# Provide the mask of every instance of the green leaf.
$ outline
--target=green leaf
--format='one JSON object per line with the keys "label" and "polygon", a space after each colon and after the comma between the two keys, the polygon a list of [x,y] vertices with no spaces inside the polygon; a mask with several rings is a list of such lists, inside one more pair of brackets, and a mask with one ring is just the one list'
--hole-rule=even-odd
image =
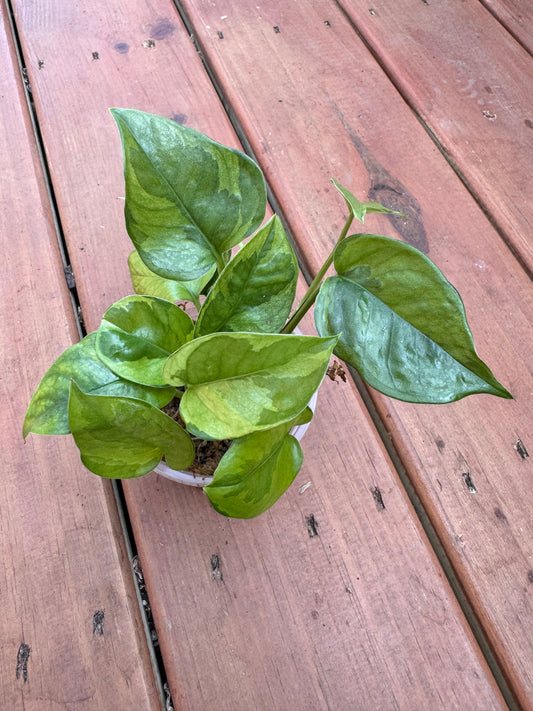
{"label": "green leaf", "polygon": [[266,207],[266,190],[263,176],[256,164],[241,152],[222,146],[202,134],[168,119],[134,110],[111,109],[120,131],[124,155],[126,190],[125,216],[127,230],[144,263],[152,270],[163,277],[186,281],[200,278],[216,265],[223,266],[223,254],[255,231],[263,220]]}
{"label": "green leaf", "polygon": [[344,197],[349,209],[355,217],[363,223],[366,213],[380,213],[401,215],[402,213],[385,207],[381,204],[377,202],[361,202],[349,191],[340,184],[336,180],[332,179],[332,182],[337,189]]}
{"label": "green leaf", "polygon": [[153,470],[164,455],[169,466],[174,469],[188,469],[194,458],[194,446],[190,437],[174,420],[148,403],[119,397],[104,397],[85,394],[72,381],[69,402],[69,424],[75,441],[80,451],[82,461],[88,469],[99,476],[111,478],[129,478],[141,476]]}
{"label": "green leaf", "polygon": [[158,297],[172,302],[183,301],[192,301],[199,309],[199,296],[204,288],[208,284],[216,269],[214,265],[202,278],[184,282],[162,277],[150,270],[141,259],[138,252],[135,250],[129,255],[128,262],[133,288],[137,294]]}
{"label": "green leaf", "polygon": [[[289,424],[289,428],[291,429],[295,427],[309,423],[313,419],[314,412],[312,408],[308,406],[298,414]],[[301,437],[298,438],[301,439]]]}
{"label": "green leaf", "polygon": [[30,432],[41,434],[68,434],[70,431],[68,423],[68,403],[70,383],[73,379],[84,392],[102,395],[113,395],[144,400],[159,408],[165,406],[173,398],[175,389],[171,387],[163,388],[151,388],[122,379],[106,367],[98,357],[96,351],[96,331],[85,337],[82,341],[67,348],[46,373],[42,379],[28,407],[23,428],[24,438]]}
{"label": "green leaf", "polygon": [[316,337],[243,333],[216,333],[199,338],[187,344],[169,358],[163,371],[168,383],[184,384],[188,386],[182,399],[180,411],[189,431],[206,439],[234,439],[258,430],[264,430],[290,420],[303,410],[323,379],[336,338],[321,339]]}
{"label": "green leaf", "polygon": [[240,439],[235,440],[218,465],[212,482],[204,488],[214,508],[221,514],[236,518],[252,518],[262,513],[272,506],[291,484],[301,468],[303,456],[299,441],[288,433],[294,422],[289,422],[269,430],[253,433]]}
{"label": "green leaf", "polygon": [[195,332],[196,336],[221,331],[230,331],[276,333],[284,326],[294,301],[298,273],[298,265],[279,218],[273,217],[236,255],[226,266],[206,300],[199,314]]}
{"label": "green leaf", "polygon": [[457,400],[469,394],[485,392],[504,397],[511,397],[494,377],[488,367],[478,358],[459,294],[431,261],[414,247],[390,238],[372,235],[355,235],[339,244],[335,254],[334,266],[341,276],[331,277],[324,282],[315,305],[315,319],[318,332],[324,336],[334,333],[341,333],[335,353],[355,367],[367,383],[381,392],[401,400],[428,403],[443,403]]}
{"label": "green leaf", "polygon": [[97,337],[97,351],[100,358],[113,372],[122,377],[141,384],[155,386],[163,386],[168,385],[163,376],[162,369],[168,355],[175,351],[192,338],[195,323],[184,311],[171,302],[154,297],[142,296],[129,296],[115,303],[105,312]]}

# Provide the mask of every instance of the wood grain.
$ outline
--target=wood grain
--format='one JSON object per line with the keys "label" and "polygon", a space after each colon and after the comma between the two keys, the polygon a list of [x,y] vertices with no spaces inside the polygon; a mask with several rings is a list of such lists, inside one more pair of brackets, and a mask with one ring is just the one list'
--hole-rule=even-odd
{"label": "wood grain", "polygon": [[[163,656],[179,708],[255,709],[450,708],[482,708],[497,702],[488,690],[486,672],[481,672],[481,689],[475,677],[484,668],[465,623],[448,586],[355,389],[327,380],[320,389],[318,412],[304,440],[304,466],[291,488],[267,514],[249,521],[228,520],[214,513],[202,491],[183,489],[154,474],[132,483],[128,490],[129,510],[140,530],[146,530],[156,510],[161,514],[156,535],[139,538],[140,557],[150,562],[145,575],[153,596]],[[457,659],[470,659],[458,671]],[[311,330],[309,318],[303,324],[304,333]]]}
{"label": "wood grain", "polygon": [[[383,200],[392,195],[410,209],[410,226],[394,224],[385,218],[368,218],[366,230],[408,239],[414,225],[419,246],[426,239],[428,252],[463,295],[479,351],[516,396],[512,403],[478,396],[443,408],[402,404],[372,395],[410,476],[524,709],[533,707],[533,637],[530,583],[532,529],[528,477],[531,459],[517,454],[519,440],[532,451],[531,350],[532,295],[530,282],[487,219],[374,60],[345,18],[326,2],[316,2],[310,7],[280,5],[234,7],[224,20],[209,2],[183,2],[189,23],[221,93],[268,176],[277,204],[281,207],[310,271],[315,274],[342,225],[340,201],[327,186],[332,175],[361,197],[384,185]],[[469,473],[481,481],[476,494],[470,492],[462,475]],[[441,79],[455,83],[453,65],[447,75],[442,68]],[[491,71],[500,71],[496,49]],[[398,42],[409,42],[410,33],[406,29]],[[506,140],[513,143],[515,135],[510,127]],[[258,56],[269,58],[259,66]]]}
{"label": "wood grain", "polygon": [[494,15],[515,38],[522,43],[531,55],[533,52],[533,8],[527,0],[481,0],[485,7],[491,11]]}
{"label": "wood grain", "polygon": [[0,491],[0,587],[2,602],[0,669],[0,707],[7,710],[57,711],[64,709],[95,711],[110,709],[157,709],[160,704],[111,486],[91,478],[81,465],[75,447],[65,438],[39,438],[33,435],[22,441],[22,424],[29,399],[42,374],[60,352],[78,337],[41,168],[11,40],[6,31],[6,16],[0,25],[0,147],[0,172],[2,187],[0,194],[0,239],[2,255],[0,290],[2,313],[0,336],[2,367],[0,382],[2,445]]}
{"label": "wood grain", "polygon": [[400,0],[392,5],[383,0],[372,4],[374,15],[369,14],[368,3],[363,0],[344,0],[340,3],[402,94],[420,117],[456,170],[499,229],[503,237],[533,274],[533,249],[529,235],[533,228],[533,206],[529,197],[532,176],[531,157],[533,150],[533,93],[529,90],[533,76],[533,61],[531,56],[480,2],[457,3],[452,0],[428,3]]}
{"label": "wood grain", "polygon": [[88,331],[98,328],[102,312],[116,299],[131,291],[124,262],[132,248],[124,226],[124,186],[121,160],[117,160],[117,149],[120,156],[120,137],[108,108],[115,106],[162,113],[200,128],[210,134],[218,133],[222,142],[238,145],[229,121],[221,112],[205,110],[204,91],[211,83],[203,74],[195,83],[189,76],[187,58],[191,53],[191,41],[179,28],[181,23],[172,4],[160,1],[134,6],[130,18],[128,2],[115,3],[105,13],[99,1],[86,0],[76,7],[62,7],[52,2],[45,6],[35,0],[15,4],[15,15],[20,29],[30,80],[35,87],[34,98],[43,128],[43,137],[65,236]]}
{"label": "wood grain", "polygon": [[[353,387],[327,384],[321,397],[319,416],[305,442],[306,464],[291,492],[270,512],[252,522],[228,521],[213,512],[202,492],[185,489],[152,475],[127,483],[125,489],[176,708],[259,709],[393,708],[472,709],[501,708],[505,706],[377,435]],[[105,306],[130,289],[124,258],[129,248],[123,230],[118,136],[105,110],[112,105],[131,106],[178,118],[224,142],[236,144],[232,129],[198,56],[169,1],[105,3],[92,1],[59,10],[29,1],[15,3],[17,21],[26,56],[56,194],[88,326],[94,329]],[[316,224],[323,232],[325,216],[315,215]],[[385,508],[376,505],[378,488]],[[299,488],[310,480],[311,486],[300,494]],[[311,90],[303,84],[302,99]]]}

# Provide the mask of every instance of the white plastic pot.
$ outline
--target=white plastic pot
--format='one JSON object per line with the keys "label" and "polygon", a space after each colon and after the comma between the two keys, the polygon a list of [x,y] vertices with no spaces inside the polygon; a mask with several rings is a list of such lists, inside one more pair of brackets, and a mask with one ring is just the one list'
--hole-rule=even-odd
{"label": "white plastic pot", "polygon": [[[164,461],[161,461],[154,471],[163,476],[176,482],[195,487],[203,487],[208,485],[212,481],[213,477],[199,474],[191,472],[171,469]],[[308,428],[310,423],[296,426],[291,429],[289,433],[301,441]],[[317,392],[315,392],[308,405],[314,414],[317,401]]]}

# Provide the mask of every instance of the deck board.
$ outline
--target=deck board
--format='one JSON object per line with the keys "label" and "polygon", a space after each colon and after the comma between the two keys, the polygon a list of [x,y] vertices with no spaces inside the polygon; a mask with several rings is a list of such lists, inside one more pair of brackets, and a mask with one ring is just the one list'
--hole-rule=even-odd
{"label": "deck board", "polygon": [[343,0],[341,4],[406,99],[428,128],[476,198],[491,217],[505,239],[533,274],[533,248],[530,236],[533,226],[533,206],[529,197],[532,176],[531,157],[533,149],[533,58],[480,2],[457,3],[452,0],[425,4],[408,0],[399,0],[392,5],[383,0],[373,3],[373,16],[368,12],[368,3],[363,0]]}
{"label": "deck board", "polygon": [[[294,488],[269,513],[251,522],[228,521],[213,512],[201,492],[181,488],[152,474],[124,486],[176,708],[258,709],[313,708],[380,708],[485,709],[505,706],[378,436],[353,387],[327,383],[321,394],[319,414],[305,443],[306,464]],[[114,3],[85,2],[58,11],[31,0],[14,4],[63,226],[69,246],[86,323],[94,329],[105,306],[130,290],[124,258],[130,249],[123,229],[118,136],[106,109],[111,105],[130,106],[176,117],[226,143],[237,144],[229,122],[197,54],[169,1]],[[339,221],[339,202],[331,202],[323,215],[311,210],[315,229],[323,234],[326,218]],[[318,522],[318,536],[310,537],[305,519],[312,513]],[[386,509],[378,510],[371,491],[377,485],[382,492]],[[328,138],[317,131],[316,141],[307,143],[308,156]],[[308,480],[313,485],[301,495],[297,487]],[[304,83],[297,92],[307,97],[310,87]],[[294,225],[294,214],[287,208],[286,218]],[[155,46],[142,46],[146,39],[155,40]],[[306,117],[292,112],[294,123]],[[307,201],[296,209],[307,211]]]}
{"label": "deck board", "polygon": [[[524,708],[533,706],[532,610],[530,596],[530,544],[532,534],[528,477],[531,459],[517,454],[517,441],[532,449],[531,352],[532,291],[529,279],[418,121],[342,16],[329,2],[314,2],[312,7],[283,6],[233,7],[223,20],[219,7],[195,0],[183,3],[189,24],[222,94],[268,176],[277,203],[281,206],[310,271],[315,273],[333,243],[335,229],[340,229],[338,198],[326,187],[332,175],[358,194],[388,200],[399,194],[403,201],[387,204],[412,211],[410,225],[392,224],[385,218],[367,218],[367,229],[410,239],[430,254],[463,295],[479,351],[515,395],[515,401],[506,402],[479,396],[445,407],[413,407],[372,394],[386,426],[455,569]],[[474,495],[465,484],[465,474],[470,474],[478,492]],[[376,185],[389,185],[393,190],[373,191]],[[525,192],[518,210],[528,209]]]}
{"label": "deck board", "polygon": [[[466,708],[486,708],[498,703],[456,603],[429,549],[426,539],[355,392],[329,381],[322,386],[316,418],[304,441],[304,465],[292,488],[267,514],[251,521],[233,521],[217,516],[199,491],[186,490],[154,475],[135,481],[128,490],[129,509],[140,533],[139,548],[143,559],[152,561],[145,574],[154,598],[162,651],[173,690],[179,690],[179,709],[214,708],[225,710],[267,709]],[[160,514],[157,536],[147,535],[151,520]],[[312,514],[319,535],[310,537],[306,519]],[[380,489],[385,509],[378,507],[372,491]],[[347,421],[357,421],[357,433],[342,426]],[[217,561],[217,572],[212,569],[213,556]]]}
{"label": "deck board", "polygon": [[526,0],[480,0],[507,29],[513,36],[517,38],[530,53],[533,54],[533,6]]}
{"label": "deck board", "polygon": [[3,186],[0,195],[0,241],[3,258],[0,288],[2,311],[0,338],[3,365],[0,380],[2,446],[0,472],[0,540],[2,612],[0,666],[0,708],[10,710],[58,711],[68,709],[93,711],[109,709],[110,698],[115,709],[160,709],[160,696],[157,689],[111,486],[90,478],[80,463],[78,453],[67,438],[40,438],[30,434],[25,444],[22,439],[22,424],[31,393],[54,358],[78,337],[55,232],[20,76],[2,7],[0,11],[0,174]]}

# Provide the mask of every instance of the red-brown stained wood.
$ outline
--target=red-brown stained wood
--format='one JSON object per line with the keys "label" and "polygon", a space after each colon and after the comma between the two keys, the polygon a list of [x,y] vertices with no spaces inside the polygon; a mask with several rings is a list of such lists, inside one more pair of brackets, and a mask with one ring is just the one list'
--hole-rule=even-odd
{"label": "red-brown stained wood", "polygon": [[533,6],[526,0],[480,0],[507,29],[512,34],[519,40],[530,53],[533,53]]}
{"label": "red-brown stained wood", "polygon": [[450,0],[424,3],[420,0],[399,0],[392,4],[382,0],[371,3],[374,14],[370,14],[366,0],[342,0],[341,4],[406,99],[413,107],[478,200],[501,231],[504,238],[533,274],[533,249],[530,237],[533,227],[533,204],[530,198],[532,177],[533,133],[533,64],[531,54],[478,2],[457,2]]}
{"label": "red-brown stained wood", "polygon": [[[533,612],[531,602],[531,543],[533,539],[529,477],[531,459],[524,454],[533,448],[531,388],[531,328],[533,299],[529,280],[493,228],[341,14],[325,2],[314,2],[312,7],[267,5],[233,7],[224,19],[211,3],[191,0],[185,4],[191,27],[222,93],[269,178],[275,198],[282,209],[311,272],[317,271],[341,226],[342,203],[327,183],[333,176],[359,196],[370,196],[411,211],[410,225],[369,216],[365,230],[411,239],[437,262],[463,295],[480,354],[516,396],[513,402],[478,396],[446,407],[412,406],[372,395],[397,448],[508,678],[523,707],[533,709]],[[455,69],[444,62],[440,79],[455,84]],[[518,195],[520,219],[526,209],[527,191]],[[469,473],[477,491],[474,495],[464,481]],[[516,136],[511,127],[506,141],[512,146]],[[495,71],[499,71],[497,49],[493,46]],[[408,28],[397,43],[410,41]],[[506,195],[496,192],[493,200],[503,202]],[[380,197],[377,186],[389,186]]]}
{"label": "red-brown stained wood", "polygon": [[124,227],[124,187],[119,133],[108,109],[114,106],[158,112],[155,97],[159,97],[160,112],[181,122],[202,127],[205,132],[219,135],[222,142],[238,144],[228,120],[218,109],[211,93],[206,104],[205,91],[211,82],[203,75],[199,86],[188,76],[188,61],[191,51],[191,41],[183,32],[174,6],[166,1],[137,6],[124,1],[106,9],[102,2],[86,2],[84,7],[44,8],[39,0],[15,3],[16,20],[21,32],[29,78],[35,86],[34,98],[44,131],[43,137],[67,243],[88,331],[96,329],[107,306],[131,290],[125,261],[132,247]]}
{"label": "red-brown stained wood", "polygon": [[[131,483],[127,490],[130,513],[146,533],[154,512],[159,512],[157,535],[139,537],[139,553],[146,562],[145,573],[155,607],[162,651],[178,708],[261,709],[471,708],[495,703],[484,673],[480,691],[474,674],[465,670],[480,665],[456,603],[423,535],[358,396],[352,388],[326,380],[321,388],[315,421],[303,441],[305,465],[288,493],[265,515],[249,521],[236,521],[217,516],[200,490],[183,489],[154,474]],[[473,660],[463,664],[457,680],[459,658]],[[309,317],[302,326],[307,333],[312,326]]]}
{"label": "red-brown stained wood", "polygon": [[7,21],[5,15],[0,26],[0,179],[0,239],[2,258],[0,289],[2,312],[0,338],[2,361],[0,384],[2,446],[0,472],[0,593],[2,598],[0,669],[0,708],[12,711],[23,709],[37,711],[131,709],[157,709],[160,702],[111,486],[90,476],[82,467],[73,443],[64,438],[46,438],[29,435],[24,444],[21,431],[25,411],[34,388],[55,357],[78,337],[42,173],[11,41],[6,33]]}
{"label": "red-brown stained wood", "polygon": [[349,388],[327,381],[321,391],[316,418],[303,443],[305,464],[292,487],[268,514],[250,521],[233,521],[217,516],[200,490],[187,490],[153,474],[132,483],[128,490],[132,515],[147,533],[156,510],[160,514],[156,534],[138,539],[146,578],[154,600],[162,652],[178,708],[256,709],[485,708],[500,704],[475,653],[450,590],[429,551],[400,485],[390,468],[363,409]]}
{"label": "red-brown stained wood", "polygon": [[[213,512],[202,492],[181,487],[153,475],[126,483],[125,489],[176,708],[258,709],[387,708],[478,709],[503,708],[503,702],[376,433],[353,388],[327,382],[321,392],[319,413],[305,441],[306,464],[293,488],[270,512],[252,521],[229,521]],[[130,248],[125,236],[121,212],[122,185],[118,134],[106,112],[108,105],[130,106],[176,117],[228,144],[237,142],[202,65],[170,2],[157,0],[147,5],[139,1],[112,5],[93,2],[82,10],[77,5],[44,14],[38,2],[15,3],[16,16],[26,56],[60,211],[89,328],[95,327],[105,306],[130,289],[124,258]],[[331,214],[340,221],[338,204],[315,218],[322,232]],[[216,27],[216,37],[225,36],[225,26]],[[316,135],[326,145],[329,133]],[[308,144],[310,158],[317,145]]]}

